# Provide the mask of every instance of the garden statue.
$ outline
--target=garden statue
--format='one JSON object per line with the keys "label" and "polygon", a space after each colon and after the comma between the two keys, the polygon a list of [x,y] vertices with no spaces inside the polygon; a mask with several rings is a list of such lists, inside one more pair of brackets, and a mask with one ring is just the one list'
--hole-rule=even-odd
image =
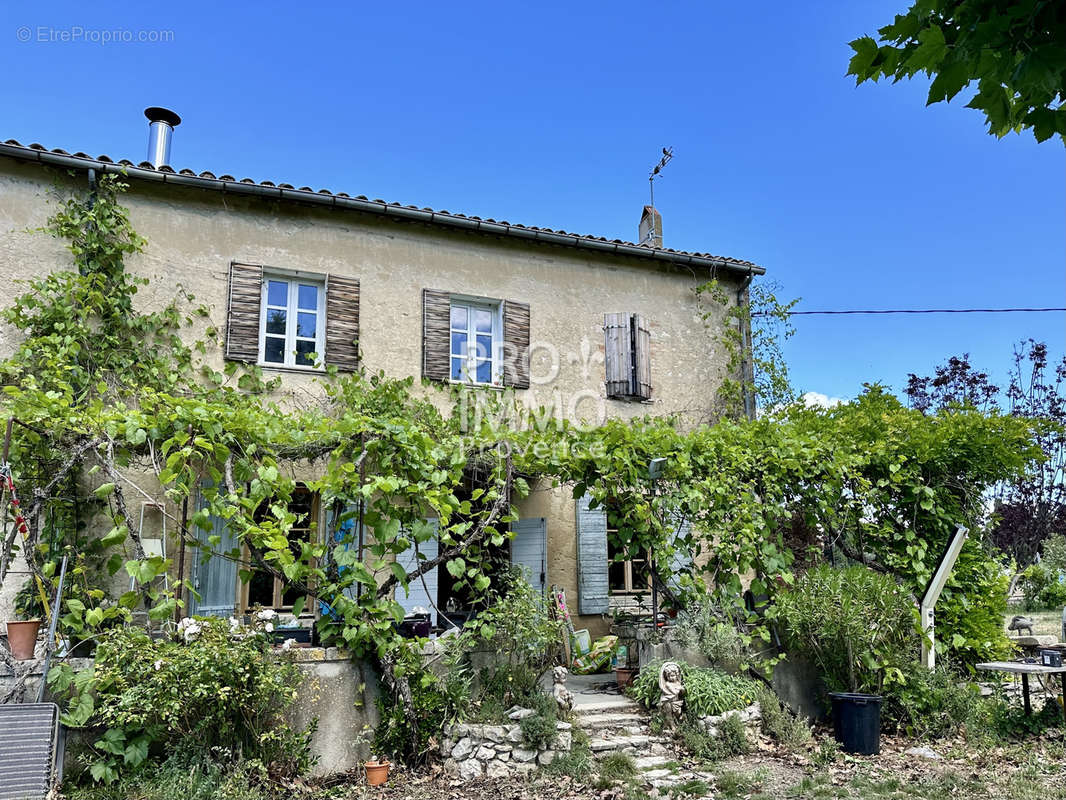
{"label": "garden statue", "polygon": [[668,661],[663,664],[659,672],[659,684],[660,692],[659,707],[664,717],[664,721],[668,730],[674,730],[681,719],[684,705],[685,688],[683,684],[681,669],[676,662]]}
{"label": "garden statue", "polygon": [[565,684],[568,674],[567,668],[563,666],[556,666],[553,670],[553,687],[552,694],[557,704],[559,709],[564,715],[570,713],[574,706],[574,696],[572,692],[566,688]]}
{"label": "garden statue", "polygon": [[1028,630],[1028,635],[1033,636],[1032,626],[1033,624],[1032,620],[1024,616],[1015,615],[1008,626],[1009,631],[1021,633],[1023,629]]}

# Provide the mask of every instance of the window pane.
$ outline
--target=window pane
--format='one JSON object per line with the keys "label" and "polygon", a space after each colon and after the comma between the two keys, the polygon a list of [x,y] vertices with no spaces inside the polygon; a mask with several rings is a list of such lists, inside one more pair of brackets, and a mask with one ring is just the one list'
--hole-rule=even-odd
{"label": "window pane", "polygon": [[272,607],[274,603],[273,591],[274,587],[274,579],[272,574],[256,570],[249,581],[248,600],[249,606],[257,606]]}
{"label": "window pane", "polygon": [[266,326],[266,333],[273,334],[283,335],[286,333],[287,311],[276,309],[270,309],[267,311]]}
{"label": "window pane", "polygon": [[454,355],[458,355],[465,356],[467,353],[467,335],[464,333],[457,333],[453,332],[451,335],[451,353]]}
{"label": "window pane", "polygon": [[610,562],[608,566],[609,584],[610,591],[626,591],[625,578],[625,562]]}
{"label": "window pane", "polygon": [[268,283],[268,294],[267,299],[269,305],[285,307],[288,301],[288,283],[284,281],[270,280]]}
{"label": "window pane", "polygon": [[490,383],[492,379],[492,365],[491,361],[484,361],[478,360],[476,370],[477,378],[477,382],[484,383]]}
{"label": "window pane", "polygon": [[492,339],[491,335],[482,335],[478,334],[476,338],[476,346],[477,350],[476,355],[479,358],[492,358]]}
{"label": "window pane", "polygon": [[478,333],[492,333],[492,315],[490,311],[483,309],[473,309],[475,326]]}
{"label": "window pane", "polygon": [[452,328],[465,330],[468,326],[468,311],[466,307],[452,304],[451,309],[451,326]]}
{"label": "window pane", "polygon": [[275,337],[268,336],[265,340],[264,355],[264,361],[272,363],[284,363],[284,339]]}
{"label": "window pane", "polygon": [[451,360],[451,380],[463,380],[463,365],[466,359],[462,358],[453,358]]}
{"label": "window pane", "polygon": [[316,334],[317,315],[314,313],[303,311],[297,313],[297,330],[296,335],[300,337],[315,338]]}
{"label": "window pane", "polygon": [[318,306],[318,287],[313,285],[300,284],[298,287],[298,308],[303,309],[317,310]]}
{"label": "window pane", "polygon": [[296,341],[296,350],[295,363],[298,365],[309,366],[313,366],[315,360],[309,356],[316,351],[316,343],[312,341]]}

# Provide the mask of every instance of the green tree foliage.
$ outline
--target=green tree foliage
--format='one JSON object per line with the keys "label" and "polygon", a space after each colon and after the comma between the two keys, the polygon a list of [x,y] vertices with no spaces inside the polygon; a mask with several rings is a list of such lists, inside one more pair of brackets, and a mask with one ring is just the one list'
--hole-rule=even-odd
{"label": "green tree foliage", "polygon": [[1066,9],[1062,3],[1043,0],[918,0],[890,24],[878,29],[879,41],[867,35],[850,42],[854,54],[847,70],[860,83],[885,77],[897,81],[923,73],[932,78],[926,104],[950,100],[975,82],[978,89],[966,106],[983,112],[991,134],[1001,137],[1012,131],[1031,130],[1038,142],[1057,136],[1066,142]]}

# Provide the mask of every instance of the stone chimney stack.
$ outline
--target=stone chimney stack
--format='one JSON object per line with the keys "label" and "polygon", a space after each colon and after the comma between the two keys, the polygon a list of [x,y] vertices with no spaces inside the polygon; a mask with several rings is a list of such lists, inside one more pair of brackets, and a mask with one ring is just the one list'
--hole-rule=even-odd
{"label": "stone chimney stack", "polygon": [[662,216],[653,206],[645,204],[639,226],[639,237],[638,244],[653,248],[663,248]]}

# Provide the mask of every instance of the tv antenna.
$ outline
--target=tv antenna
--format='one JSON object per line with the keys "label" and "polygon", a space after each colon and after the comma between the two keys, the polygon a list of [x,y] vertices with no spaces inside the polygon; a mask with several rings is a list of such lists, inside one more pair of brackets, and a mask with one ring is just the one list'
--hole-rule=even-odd
{"label": "tv antenna", "polygon": [[656,177],[660,175],[662,170],[673,157],[673,147],[664,147],[662,150],[662,157],[652,170],[649,176],[650,200],[650,205],[654,208],[654,181]]}

